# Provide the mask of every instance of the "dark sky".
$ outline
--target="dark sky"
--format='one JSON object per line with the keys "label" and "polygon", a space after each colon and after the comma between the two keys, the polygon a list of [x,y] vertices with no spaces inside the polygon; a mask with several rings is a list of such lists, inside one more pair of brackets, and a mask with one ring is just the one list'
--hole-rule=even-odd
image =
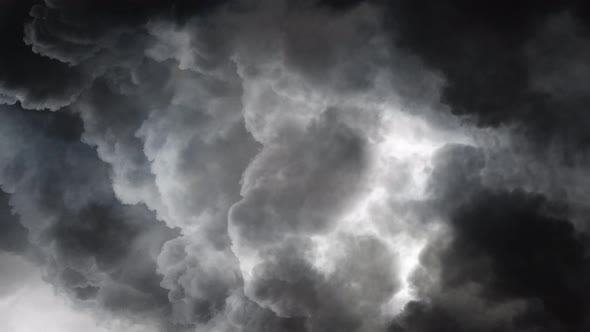
{"label": "dark sky", "polygon": [[134,332],[590,332],[590,112],[590,6],[586,1],[350,0],[117,0],[0,0],[0,330],[9,332],[42,331]]}

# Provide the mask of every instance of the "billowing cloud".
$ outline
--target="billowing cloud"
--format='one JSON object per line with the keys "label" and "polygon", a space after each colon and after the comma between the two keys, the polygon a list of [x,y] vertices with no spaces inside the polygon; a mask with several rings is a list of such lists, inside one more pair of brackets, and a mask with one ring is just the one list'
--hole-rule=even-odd
{"label": "billowing cloud", "polygon": [[[587,238],[588,188],[587,134],[588,6],[572,0],[553,4],[497,1],[479,6],[461,0],[438,3],[422,1],[335,0],[109,1],[37,0],[0,3],[0,213],[0,271],[7,275],[0,284],[0,315],[25,315],[26,320],[44,322],[38,304],[65,301],[69,307],[55,306],[63,332],[100,321],[97,331],[141,330],[169,332],[282,332],[585,331],[589,326]],[[32,327],[11,318],[6,328],[26,329]],[[13,310],[2,303],[21,302]]]}

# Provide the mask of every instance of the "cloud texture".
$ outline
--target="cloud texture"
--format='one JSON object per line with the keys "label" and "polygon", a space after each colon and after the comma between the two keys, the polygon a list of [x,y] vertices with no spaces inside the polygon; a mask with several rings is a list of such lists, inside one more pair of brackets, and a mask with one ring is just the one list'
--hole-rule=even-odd
{"label": "cloud texture", "polygon": [[[0,283],[0,301],[12,301],[27,294],[29,306],[47,299],[47,289],[24,294],[21,290],[39,274],[76,312],[99,322],[105,331],[212,332],[477,332],[586,331],[590,328],[589,191],[588,129],[590,8],[583,0],[544,4],[534,1],[447,1],[315,0],[139,1],[9,0],[0,3],[0,271],[7,276]],[[44,318],[24,308],[19,327]],[[63,324],[73,313],[57,312]]]}

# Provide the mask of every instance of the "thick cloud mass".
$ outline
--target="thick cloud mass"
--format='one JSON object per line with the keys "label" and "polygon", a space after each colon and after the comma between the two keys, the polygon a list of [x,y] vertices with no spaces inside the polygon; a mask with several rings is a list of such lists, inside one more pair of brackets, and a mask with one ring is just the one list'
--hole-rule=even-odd
{"label": "thick cloud mass", "polygon": [[[490,1],[482,4],[461,0],[455,0],[442,2],[402,0],[393,1],[391,23],[397,45],[416,53],[432,68],[442,72],[447,81],[443,89],[443,101],[449,105],[453,113],[471,118],[480,126],[515,126],[544,143],[554,137],[567,140],[569,144],[588,144],[588,138],[585,125],[588,120],[583,99],[587,97],[587,92],[572,96],[581,84],[577,80],[586,74],[577,70],[585,66],[586,61],[579,58],[585,51],[589,27],[588,4],[584,1],[539,2],[526,0],[512,1]],[[571,95],[563,99],[563,91]]]}
{"label": "thick cloud mass", "polygon": [[[589,146],[590,8],[584,1],[539,2],[533,1],[312,0],[154,0],[146,1],[10,0],[0,2],[0,269],[0,316],[22,312],[24,317],[2,319],[21,330],[37,330],[48,318],[37,311],[42,302],[68,301],[56,313],[56,325],[65,332],[76,331],[89,321],[100,322],[99,331],[216,332],[532,332],[580,332],[590,330],[589,203],[590,199]],[[38,284],[39,270],[55,298]]]}

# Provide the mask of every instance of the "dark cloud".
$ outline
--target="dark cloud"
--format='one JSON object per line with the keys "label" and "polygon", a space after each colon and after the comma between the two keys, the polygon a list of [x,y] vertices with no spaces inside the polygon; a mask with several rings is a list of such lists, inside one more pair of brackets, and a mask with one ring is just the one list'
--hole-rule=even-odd
{"label": "dark cloud", "polygon": [[[431,186],[439,189],[440,208],[446,210],[451,234],[449,239],[433,245],[422,254],[423,270],[416,274],[415,281],[421,288],[424,301],[408,303],[403,313],[391,327],[392,331],[581,331],[588,328],[587,314],[590,309],[587,299],[590,286],[587,281],[590,270],[590,262],[587,257],[587,235],[576,230],[568,218],[568,208],[560,202],[551,202],[541,195],[517,190],[491,190],[482,185],[480,174],[485,165],[475,149],[458,146],[447,148],[440,152],[437,168],[441,173],[436,176],[439,180]],[[432,282],[432,275],[437,275],[437,279]]]}
{"label": "dark cloud", "polygon": [[0,79],[0,101],[10,104],[20,101],[24,107],[36,109],[48,108],[53,109],[59,108],[70,103],[73,97],[80,92],[80,88],[86,85],[87,79],[85,74],[66,65],[33,53],[23,40],[24,36],[24,26],[30,19],[29,13],[35,1],[3,1],[0,5],[1,18],[0,35],[0,41],[3,50],[0,55],[0,66],[1,70]]}
{"label": "dark cloud", "polygon": [[[392,1],[390,21],[397,44],[420,57],[427,65],[443,74],[446,82],[443,92],[443,100],[450,106],[452,113],[470,118],[480,126],[497,126],[506,125],[519,127],[537,140],[548,141],[554,138],[563,139],[570,143],[587,144],[588,138],[584,129],[588,122],[584,104],[577,98],[559,98],[554,91],[536,89],[540,79],[536,71],[556,70],[561,73],[567,72],[562,68],[555,70],[555,62],[570,63],[588,63],[577,56],[579,48],[572,52],[574,46],[564,47],[570,41],[562,39],[552,42],[550,52],[545,48],[529,47],[530,43],[544,33],[543,26],[556,17],[562,15],[571,15],[573,23],[564,29],[572,29],[569,33],[585,38],[588,28],[584,2],[567,1],[539,3],[535,1],[493,1],[482,4],[459,0],[450,2],[406,1]],[[558,83],[564,89],[571,89],[562,86],[575,86],[577,82],[564,78]],[[535,63],[536,69],[530,66]]]}
{"label": "dark cloud", "polygon": [[302,242],[287,243],[279,249],[263,252],[265,262],[253,268],[254,280],[250,290],[257,303],[270,308],[281,317],[305,319],[308,331],[358,331],[378,329],[379,322],[366,322],[367,317],[377,317],[381,306],[395,292],[398,285],[392,267],[394,262],[385,245],[375,238],[367,236],[361,237],[342,237],[346,250],[337,264],[336,270],[327,276],[312,266],[305,257],[306,244]]}
{"label": "dark cloud", "polygon": [[15,268],[0,286],[0,295],[9,294],[18,273],[30,273],[12,255],[20,255],[40,266],[46,280],[75,304],[108,321],[140,321],[159,331],[325,332],[540,331],[582,332],[590,328],[588,238],[587,111],[588,98],[590,6],[579,0],[545,3],[524,0],[513,2],[336,0],[118,1],[37,0],[0,2],[0,268],[3,272]]}
{"label": "dark cloud", "polygon": [[57,110],[74,102],[82,91],[89,88],[96,77],[101,76],[108,67],[122,66],[140,59],[142,55],[139,49],[149,41],[149,35],[142,33],[143,25],[153,18],[165,16],[179,21],[211,10],[223,3],[216,1],[164,1],[156,0],[139,3],[135,1],[72,1],[49,0],[14,1],[3,1],[0,8],[2,13],[0,40],[3,51],[0,55],[0,102],[7,104],[18,102],[25,108]]}
{"label": "dark cloud", "polygon": [[[164,315],[167,310],[166,292],[159,286],[160,278],[156,273],[155,259],[163,243],[178,234],[156,221],[153,215],[142,206],[124,206],[119,203],[108,185],[108,171],[91,148],[79,142],[79,120],[64,113],[41,113],[8,108],[2,110],[2,120],[4,144],[12,145],[11,149],[3,148],[1,182],[3,189],[10,193],[10,209],[16,215],[2,223],[13,222],[11,240],[21,240],[21,246],[27,246],[27,232],[32,248],[37,248],[31,258],[45,266],[47,279],[60,286],[83,304],[90,306],[97,301],[102,309],[133,317],[137,315]],[[167,318],[163,318],[163,324],[167,324]],[[70,130],[59,130],[67,126]]]}
{"label": "dark cloud", "polygon": [[232,207],[230,219],[232,230],[236,235],[234,241],[257,247],[294,234],[310,235],[327,231],[342,211],[343,207],[354,199],[355,195],[361,188],[363,173],[367,162],[366,141],[345,123],[337,118],[337,109],[328,110],[301,132],[286,130],[284,136],[277,139],[276,144],[269,146],[250,165],[245,174],[245,188],[244,199]]}
{"label": "dark cloud", "polygon": [[28,234],[27,229],[20,224],[17,216],[15,216],[9,203],[9,196],[5,193],[0,193],[0,249],[4,251],[15,252],[20,253],[28,248]]}

